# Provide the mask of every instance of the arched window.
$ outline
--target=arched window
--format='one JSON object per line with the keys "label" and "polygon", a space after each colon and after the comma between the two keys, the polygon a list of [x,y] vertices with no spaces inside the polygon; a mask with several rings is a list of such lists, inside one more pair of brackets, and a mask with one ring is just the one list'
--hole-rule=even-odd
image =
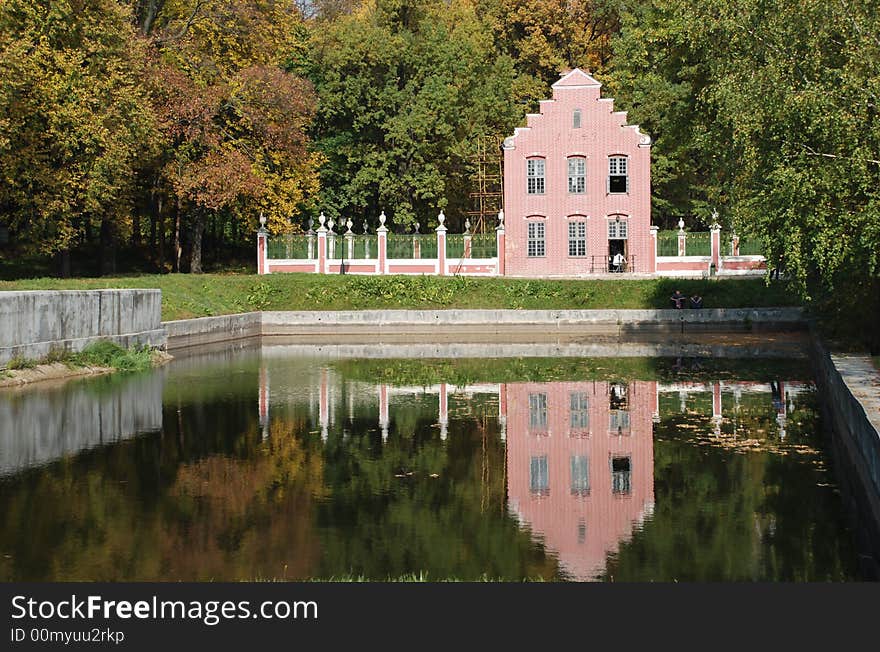
{"label": "arched window", "polygon": [[579,156],[573,156],[568,158],[568,192],[572,194],[585,194],[586,161],[585,157]]}
{"label": "arched window", "polygon": [[573,110],[572,127],[573,129],[577,129],[581,128],[581,109],[578,108]]}
{"label": "arched window", "polygon": [[546,252],[545,235],[545,223],[542,221],[530,220],[527,223],[527,257],[544,257]]}
{"label": "arched window", "polygon": [[538,157],[527,158],[527,194],[532,194],[543,195],[545,192],[545,159]]}

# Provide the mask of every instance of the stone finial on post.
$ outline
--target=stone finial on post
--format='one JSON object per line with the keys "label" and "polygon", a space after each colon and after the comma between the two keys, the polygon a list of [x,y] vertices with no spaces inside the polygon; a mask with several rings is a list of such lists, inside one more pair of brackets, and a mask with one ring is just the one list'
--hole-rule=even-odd
{"label": "stone finial on post", "polygon": [[380,225],[377,229],[378,250],[379,270],[380,274],[387,274],[387,234],[388,230],[385,224],[387,218],[383,210],[380,214],[379,219]]}
{"label": "stone finial on post", "polygon": [[472,248],[471,245],[472,235],[470,231],[471,224],[469,218],[466,218],[465,223],[465,230],[463,236],[463,258],[471,258],[471,252]]}
{"label": "stone finial on post", "polygon": [[317,272],[323,274],[327,272],[327,233],[328,231],[325,225],[326,217],[322,211],[319,216],[319,222],[320,226],[317,230],[317,240],[318,250],[317,255],[318,263]]}
{"label": "stone finial on post", "polygon": [[684,229],[684,222],[683,218],[680,218],[678,224],[679,228],[678,237],[678,256],[685,256],[686,250],[686,233]]}
{"label": "stone finial on post", "polygon": [[259,217],[259,221],[260,225],[257,232],[257,273],[261,275],[269,273],[268,264],[268,255],[267,251],[268,239],[268,232],[265,226],[266,222],[266,218],[261,210]]}
{"label": "stone finial on post", "polygon": [[445,276],[447,271],[446,268],[446,238],[447,228],[445,225],[445,215],[442,208],[438,215],[438,225],[435,230],[437,240],[438,274],[441,276]]}
{"label": "stone finial on post", "polygon": [[710,229],[710,245],[711,265],[713,265],[715,273],[721,270],[722,265],[721,248],[721,242],[720,237],[721,227],[717,221],[718,215],[717,210],[713,210],[712,216],[713,220]]}
{"label": "stone finial on post", "polygon": [[496,254],[498,262],[496,271],[498,275],[505,275],[505,237],[504,212],[502,208],[498,213],[498,224],[496,227]]}

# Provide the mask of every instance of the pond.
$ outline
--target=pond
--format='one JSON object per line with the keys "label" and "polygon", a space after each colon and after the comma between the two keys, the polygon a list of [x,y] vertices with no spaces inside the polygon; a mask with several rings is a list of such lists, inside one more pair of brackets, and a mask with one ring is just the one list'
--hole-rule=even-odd
{"label": "pond", "polygon": [[718,358],[574,357],[406,358],[406,346],[366,358],[318,348],[267,344],[188,355],[152,372],[90,379],[0,394],[0,581],[153,580],[396,579],[674,581],[837,581],[859,579],[858,559],[825,447],[816,394],[807,360],[792,357],[737,360]]}

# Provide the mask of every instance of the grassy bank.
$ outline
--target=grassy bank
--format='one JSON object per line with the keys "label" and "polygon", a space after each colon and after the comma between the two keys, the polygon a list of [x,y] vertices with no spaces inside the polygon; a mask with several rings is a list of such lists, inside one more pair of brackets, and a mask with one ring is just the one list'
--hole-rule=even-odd
{"label": "grassy bank", "polygon": [[63,364],[72,369],[91,367],[112,369],[118,371],[140,371],[150,368],[154,363],[156,353],[148,347],[143,347],[126,349],[112,342],[102,341],[88,346],[82,352],[74,352],[63,350],[54,350],[43,358],[35,360],[18,357],[14,358],[8,362],[5,368],[6,372],[22,371],[36,368],[42,365]]}
{"label": "grassy bank", "polygon": [[0,282],[0,290],[94,289],[105,288],[160,288],[163,294],[163,319],[169,320],[262,310],[334,310],[398,308],[419,309],[457,308],[556,309],[637,309],[670,307],[669,297],[676,288],[688,295],[697,292],[703,295],[705,308],[765,307],[798,305],[797,297],[780,282],[767,285],[761,280],[748,279],[700,280],[656,279],[634,280],[528,280],[524,279],[405,276],[363,277],[335,275],[284,274],[264,276],[246,275],[193,275],[172,274],[109,278],[54,279],[48,278]]}

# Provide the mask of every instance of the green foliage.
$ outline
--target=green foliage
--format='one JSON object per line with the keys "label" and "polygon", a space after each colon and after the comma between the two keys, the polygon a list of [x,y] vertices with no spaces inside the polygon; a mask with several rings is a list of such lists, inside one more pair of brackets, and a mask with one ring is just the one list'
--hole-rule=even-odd
{"label": "green foliage", "polygon": [[562,309],[669,308],[669,296],[677,289],[689,296],[696,291],[703,296],[705,308],[767,307],[799,305],[799,298],[782,282],[767,285],[760,280],[749,279],[699,280],[662,279],[636,280],[535,280],[473,277],[316,275],[312,274],[274,274],[259,278],[252,275],[185,275],[173,274],[117,278],[71,279],[37,279],[9,282],[0,281],[0,290],[131,288],[158,288],[162,290],[162,317],[166,320],[246,312],[254,310],[328,310],[406,308],[410,309],[451,308]]}
{"label": "green foliage", "polygon": [[679,215],[697,214],[704,222],[710,209],[717,206],[723,224],[751,240],[759,242],[772,267],[781,267],[792,280],[794,290],[814,304],[832,334],[856,336],[880,350],[877,329],[864,330],[862,324],[880,320],[880,118],[877,113],[880,17],[872,0],[831,3],[813,0],[793,4],[780,0],[727,3],[717,0],[652,0],[632,5],[623,15],[620,35],[615,42],[612,91],[629,106],[631,117],[655,137],[652,172],[655,219],[667,225]]}
{"label": "green foliage", "polygon": [[120,371],[142,371],[152,367],[152,351],[148,346],[134,347],[126,349],[110,341],[101,341],[88,346],[80,352],[71,356],[72,365],[79,366],[93,366],[108,367]]}
{"label": "green foliage", "polygon": [[6,370],[14,370],[33,369],[37,364],[37,362],[33,360],[24,358],[23,356],[18,355],[9,360],[6,366]]}
{"label": "green foliage", "polygon": [[375,0],[364,3],[359,9],[328,24],[321,24],[314,34],[312,78],[318,91],[319,105],[314,131],[319,149],[328,159],[322,170],[322,206],[329,217],[352,214],[372,221],[383,208],[396,225],[407,225],[428,215],[433,216],[452,199],[458,212],[468,208],[466,169],[478,135],[506,137],[523,113],[515,104],[511,91],[516,75],[511,58],[496,53],[491,33],[468,2],[414,2],[410,0]]}

